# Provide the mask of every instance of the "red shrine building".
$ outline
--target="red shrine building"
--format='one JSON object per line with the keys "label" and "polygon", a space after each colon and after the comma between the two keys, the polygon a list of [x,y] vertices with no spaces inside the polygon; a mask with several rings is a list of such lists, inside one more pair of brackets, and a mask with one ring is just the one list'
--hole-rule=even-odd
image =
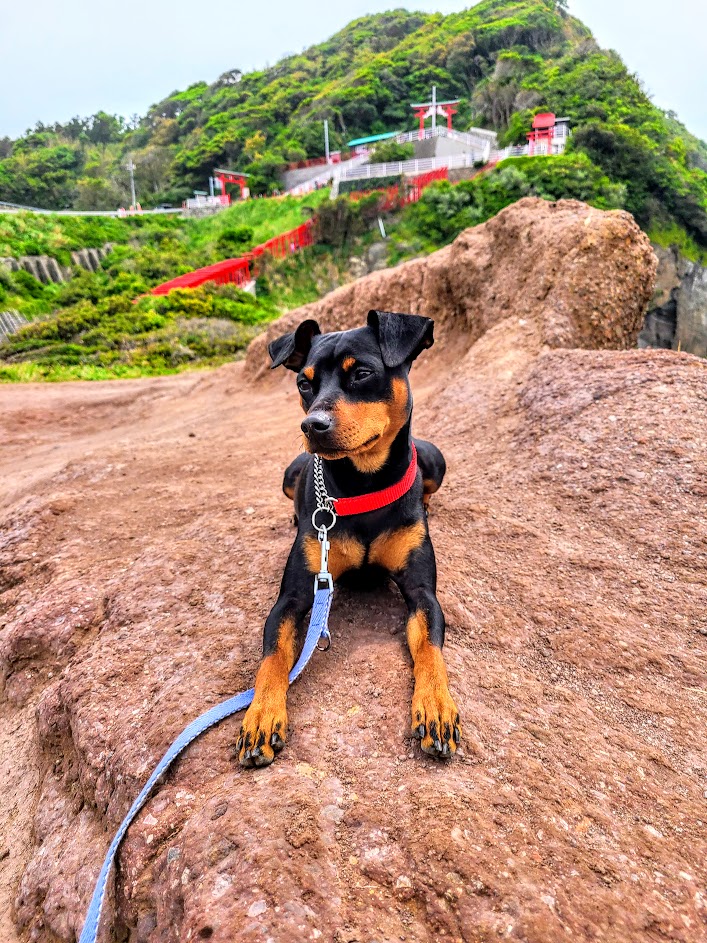
{"label": "red shrine building", "polygon": [[570,118],[556,118],[555,113],[539,113],[534,117],[531,131],[527,133],[528,143],[528,156],[534,156],[559,154],[563,152],[570,133]]}

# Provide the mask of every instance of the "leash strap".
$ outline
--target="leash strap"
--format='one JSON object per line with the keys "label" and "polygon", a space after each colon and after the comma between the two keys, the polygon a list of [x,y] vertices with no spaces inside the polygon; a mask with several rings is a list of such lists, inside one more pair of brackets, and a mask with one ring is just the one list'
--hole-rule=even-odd
{"label": "leash strap", "polygon": [[[98,878],[91,902],[88,909],[79,943],[95,943],[109,875],[121,843],[129,827],[148,799],[152,791],[161,781],[174,760],[197,738],[204,732],[235,713],[248,707],[253,699],[255,691],[251,688],[209,709],[187,726],[171,745],[160,761],[126,815],[110,845]],[[322,588],[316,587],[309,626],[299,659],[289,674],[290,683],[295,681],[303,671],[317,648],[328,649],[330,642],[328,621],[333,595],[333,588],[330,583]]]}

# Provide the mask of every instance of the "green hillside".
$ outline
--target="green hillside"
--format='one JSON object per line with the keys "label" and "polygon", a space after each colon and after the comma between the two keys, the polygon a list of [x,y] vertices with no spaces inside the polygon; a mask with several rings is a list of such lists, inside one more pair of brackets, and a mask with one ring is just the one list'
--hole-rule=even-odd
{"label": "green hillside", "polygon": [[114,245],[97,273],[75,268],[72,279],[63,284],[42,284],[24,269],[13,273],[0,266],[0,310],[16,310],[31,322],[0,345],[0,381],[31,380],[96,379],[164,373],[188,367],[220,363],[242,350],[264,322],[278,315],[283,304],[316,298],[316,287],[299,275],[295,280],[302,296],[281,290],[272,298],[264,278],[256,299],[232,286],[208,286],[192,291],[176,291],[158,299],[146,293],[157,284],[198,267],[238,255],[273,236],[293,228],[312,215],[330,191],[322,190],[307,196],[242,202],[213,217],[194,220],[160,216],[119,219],[55,217],[28,213],[0,214],[0,257],[27,254],[47,254],[68,265],[70,250],[86,246],[100,247],[109,241]]}
{"label": "green hillside", "polygon": [[128,201],[125,162],[130,153],[136,164],[139,197],[144,205],[179,201],[195,187],[203,188],[215,166],[225,165],[252,173],[254,193],[267,192],[277,185],[277,175],[286,162],[322,154],[322,119],[329,118],[333,148],[355,136],[412,126],[409,102],[426,97],[434,82],[442,95],[463,98],[456,126],[482,125],[498,130],[502,143],[522,142],[533,113],[545,108],[570,117],[575,131],[571,148],[587,155],[612,184],[623,188],[621,202],[645,227],[659,232],[679,229],[701,246],[707,245],[707,146],[689,133],[673,115],[656,108],[616,53],[600,49],[585,26],[567,14],[562,0],[486,0],[468,10],[445,17],[399,10],[359,19],[325,42],[258,72],[227,72],[211,84],[198,83],[159,102],[133,128],[105,114],[50,127],[39,126],[19,141],[0,141],[0,199],[34,205],[88,208],[112,207]]}

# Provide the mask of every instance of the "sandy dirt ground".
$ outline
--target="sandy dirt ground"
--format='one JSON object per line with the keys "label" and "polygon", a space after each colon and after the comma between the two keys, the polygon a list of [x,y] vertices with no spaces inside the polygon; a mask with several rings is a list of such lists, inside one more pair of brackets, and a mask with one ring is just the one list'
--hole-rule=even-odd
{"label": "sandy dirt ground", "polygon": [[[412,678],[404,637],[404,607],[393,589],[337,593],[331,618],[333,648],[317,657],[289,694],[290,738],[272,768],[243,771],[232,758],[238,723],[228,721],[193,745],[129,831],[106,913],[104,939],[151,943],[187,940],[364,943],[427,941],[699,941],[707,939],[705,750],[707,613],[707,364],[689,355],[548,344],[547,319],[504,304],[483,329],[441,324],[440,343],[414,368],[415,434],[434,440],[447,456],[448,477],[432,505],[430,527],[438,558],[440,598],[448,620],[447,663],[465,729],[460,757],[443,765],[423,755],[407,730]],[[257,346],[248,363],[158,380],[0,388],[0,665],[3,679],[0,724],[0,940],[71,943],[76,937],[110,836],[165,747],[195,714],[250,684],[258,662],[261,632],[292,540],[291,506],[280,490],[282,470],[299,448],[299,408],[292,376],[259,377]],[[584,239],[586,215],[571,223]],[[366,317],[349,308],[350,324]]]}

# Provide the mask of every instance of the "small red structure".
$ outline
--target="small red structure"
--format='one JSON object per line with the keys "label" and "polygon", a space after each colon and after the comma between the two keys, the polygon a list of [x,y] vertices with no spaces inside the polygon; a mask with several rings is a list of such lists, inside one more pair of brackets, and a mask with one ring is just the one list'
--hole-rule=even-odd
{"label": "small red structure", "polygon": [[241,199],[246,199],[249,195],[249,190],[247,184],[247,179],[249,175],[245,173],[216,169],[214,172],[214,179],[220,183],[221,193],[222,196],[227,196],[226,185],[233,184],[240,187],[241,195]]}
{"label": "small red structure", "polygon": [[[287,170],[301,169],[316,166],[322,166],[327,165],[327,158],[323,156],[314,158],[292,162],[287,165]],[[331,151],[328,164],[338,164],[342,162],[342,158],[341,151]]]}
{"label": "small red structure", "polygon": [[535,156],[541,154],[552,155],[552,145],[555,134],[556,117],[554,113],[541,113],[534,116],[532,127],[532,131],[527,134],[529,145],[529,156]]}

